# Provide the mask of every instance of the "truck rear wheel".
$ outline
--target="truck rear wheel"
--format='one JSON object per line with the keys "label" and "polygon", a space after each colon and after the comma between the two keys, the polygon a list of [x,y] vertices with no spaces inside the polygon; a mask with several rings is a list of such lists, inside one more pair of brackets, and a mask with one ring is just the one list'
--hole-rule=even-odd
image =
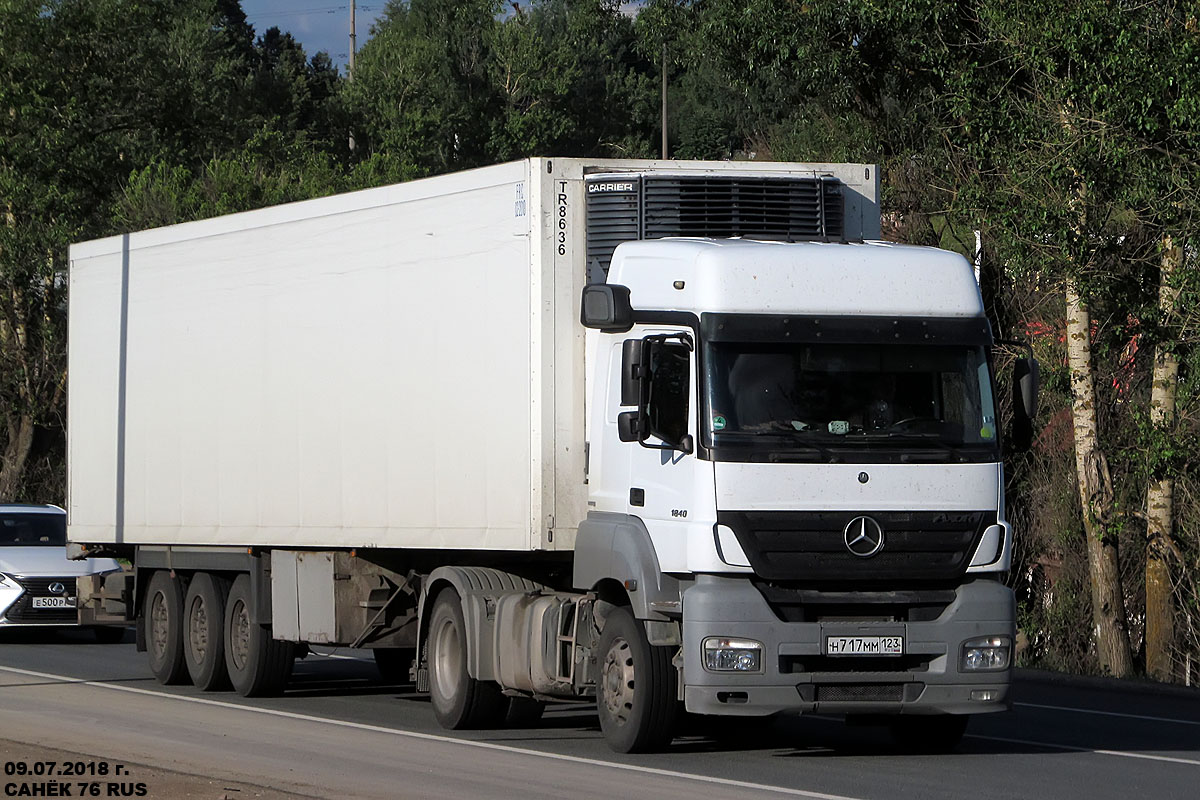
{"label": "truck rear wheel", "polygon": [[233,687],[241,696],[254,697],[278,695],[283,691],[294,665],[294,643],[274,640],[270,628],[253,622],[253,595],[250,589],[250,575],[242,574],[233,582],[224,611],[224,660]]}
{"label": "truck rear wheel", "polygon": [[508,701],[496,683],[472,679],[467,672],[467,648],[466,631],[460,597],[453,588],[444,588],[436,597],[430,619],[430,631],[428,639],[428,656],[431,703],[439,723],[447,729],[466,729],[495,727],[502,721],[508,709]]}
{"label": "truck rear wheel", "polygon": [[622,753],[648,752],[664,748],[672,740],[677,709],[677,673],[671,662],[670,648],[650,645],[641,625],[627,608],[618,608],[606,616],[599,644],[600,672],[597,684],[597,703],[600,725],[606,742],[612,750]]}
{"label": "truck rear wheel", "polygon": [[186,683],[188,678],[183,645],[183,597],[179,578],[171,576],[168,571],[160,570],[153,573],[148,587],[143,610],[145,631],[151,670],[160,683],[166,685]]}
{"label": "truck rear wheel", "polygon": [[184,654],[188,672],[195,686],[203,691],[214,691],[230,688],[230,681],[224,658],[224,623],[226,599],[229,591],[229,583],[226,579],[201,571],[193,576],[184,600]]}

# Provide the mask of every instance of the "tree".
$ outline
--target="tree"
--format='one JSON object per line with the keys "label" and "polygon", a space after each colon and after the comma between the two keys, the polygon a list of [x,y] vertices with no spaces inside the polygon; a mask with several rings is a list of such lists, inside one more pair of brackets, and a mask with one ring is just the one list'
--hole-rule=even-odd
{"label": "tree", "polygon": [[[168,0],[131,4],[113,0],[11,0],[0,8],[0,257],[0,498],[61,499],[63,418],[65,382],[67,246],[72,242],[113,232],[112,205],[129,173],[151,163],[197,166],[217,153],[235,151],[265,127],[264,104],[256,101],[253,35],[237,2],[230,0]],[[41,485],[30,484],[27,465],[37,452],[54,457]],[[328,78],[315,66],[309,84]],[[307,125],[299,114],[292,125]]]}

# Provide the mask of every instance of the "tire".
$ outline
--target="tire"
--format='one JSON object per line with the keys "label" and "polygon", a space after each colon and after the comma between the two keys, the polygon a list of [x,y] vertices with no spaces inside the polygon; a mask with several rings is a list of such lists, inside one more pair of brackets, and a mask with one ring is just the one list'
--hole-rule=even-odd
{"label": "tire", "polygon": [[249,575],[242,574],[232,583],[224,609],[224,661],[232,686],[237,693],[245,697],[275,696],[283,692],[294,665],[294,643],[273,640],[270,627],[252,623],[254,597],[251,592]]}
{"label": "tire", "polygon": [[437,595],[430,617],[428,644],[429,677],[431,702],[438,722],[445,728],[454,730],[498,727],[503,721],[508,709],[508,700],[494,682],[476,680],[470,677],[467,670],[467,635],[460,597],[453,588],[445,588]]}
{"label": "tire", "polygon": [[964,735],[970,719],[969,715],[923,715],[921,716],[901,716],[890,721],[889,727],[893,740],[899,749],[908,753],[939,754],[952,752],[958,745]]}
{"label": "tire", "polygon": [[146,639],[151,669],[156,679],[163,685],[183,684],[189,680],[183,649],[183,595],[179,579],[170,575],[168,571],[160,570],[153,573],[147,592],[143,609]]}
{"label": "tire", "polygon": [[600,725],[606,742],[611,749],[620,753],[651,752],[666,747],[672,739],[677,711],[677,671],[671,663],[671,648],[651,646],[645,636],[643,626],[635,620],[627,607],[610,612],[605,621],[599,644],[600,672],[597,682],[597,703]]}
{"label": "tire", "polygon": [[127,629],[125,626],[119,626],[115,625],[111,626],[96,626],[91,629],[93,634],[98,644],[115,644],[122,643],[126,637]]}
{"label": "tire", "polygon": [[229,583],[226,579],[203,572],[195,574],[190,583],[184,601],[184,633],[183,637],[184,653],[188,671],[194,685],[202,691],[226,690],[231,686],[224,655],[224,624],[226,600],[229,590]]}
{"label": "tire", "polygon": [[508,728],[527,728],[535,726],[541,719],[544,713],[546,706],[545,702],[527,697],[509,697],[503,725]]}
{"label": "tire", "polygon": [[372,650],[375,662],[381,677],[385,682],[399,684],[410,684],[410,668],[415,657],[415,648],[376,648]]}

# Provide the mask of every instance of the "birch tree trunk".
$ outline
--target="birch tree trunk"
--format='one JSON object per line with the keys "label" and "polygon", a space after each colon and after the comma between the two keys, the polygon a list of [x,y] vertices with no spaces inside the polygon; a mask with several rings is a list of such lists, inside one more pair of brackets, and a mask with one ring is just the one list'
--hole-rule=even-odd
{"label": "birch tree trunk", "polygon": [[7,425],[7,438],[3,455],[3,461],[0,465],[0,502],[12,502],[22,499],[16,495],[22,482],[26,464],[32,446],[35,426],[32,417],[25,415],[11,417]]}
{"label": "birch tree trunk", "polygon": [[1078,483],[1086,537],[1091,584],[1092,618],[1100,665],[1104,671],[1115,676],[1128,676],[1133,669],[1123,596],[1120,580],[1116,541],[1105,536],[1104,522],[1109,518],[1112,502],[1111,480],[1106,459],[1099,445],[1090,331],[1090,313],[1081,300],[1076,283],[1071,278],[1066,285],[1066,341],[1073,399],[1074,440]]}
{"label": "birch tree trunk", "polygon": [[[1173,529],[1173,477],[1165,476],[1159,479],[1151,478],[1147,488],[1146,632],[1146,666],[1148,675],[1157,680],[1169,682],[1174,679],[1172,653],[1175,635],[1174,624],[1175,609],[1169,559]],[[1164,428],[1171,423],[1175,412],[1179,365],[1174,353],[1161,345],[1156,346],[1150,404],[1150,421],[1157,428]],[[1178,292],[1172,285],[1172,278],[1182,262],[1182,250],[1169,236],[1163,238],[1163,254],[1160,277],[1159,306],[1164,318],[1168,318],[1174,310]]]}

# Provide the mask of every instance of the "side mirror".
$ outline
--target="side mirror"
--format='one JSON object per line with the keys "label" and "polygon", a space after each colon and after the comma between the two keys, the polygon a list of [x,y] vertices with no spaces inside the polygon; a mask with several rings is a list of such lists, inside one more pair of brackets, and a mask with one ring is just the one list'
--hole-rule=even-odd
{"label": "side mirror", "polygon": [[1012,442],[1014,449],[1020,452],[1027,451],[1032,445],[1034,434],[1033,421],[1037,413],[1039,381],[1039,367],[1037,361],[1030,357],[1015,360],[1013,368],[1013,421]]}
{"label": "side mirror", "polygon": [[1027,419],[1032,420],[1037,416],[1040,375],[1038,362],[1032,358],[1023,358],[1015,360],[1013,373],[1014,387],[1014,404]]}
{"label": "side mirror", "polygon": [[619,413],[617,417],[618,429],[618,434],[620,441],[628,443],[636,442],[640,442],[645,438],[642,434],[641,426],[640,422],[641,418],[637,411],[628,411]]}
{"label": "side mirror", "polygon": [[611,284],[589,284],[583,288],[581,303],[581,324],[586,327],[606,332],[616,333],[629,331],[633,325],[633,311],[630,300],[630,291],[628,287]]}

